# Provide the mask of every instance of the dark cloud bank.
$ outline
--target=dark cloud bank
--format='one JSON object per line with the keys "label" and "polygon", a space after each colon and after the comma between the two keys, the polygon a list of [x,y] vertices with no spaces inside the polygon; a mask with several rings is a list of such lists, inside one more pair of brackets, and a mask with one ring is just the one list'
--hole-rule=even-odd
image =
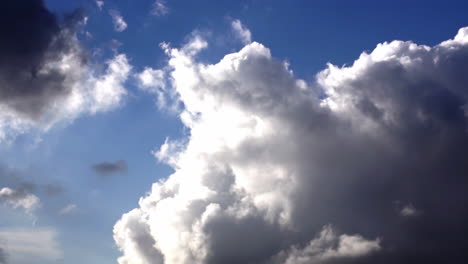
{"label": "dark cloud bank", "polygon": [[[124,255],[118,260],[120,264],[179,263],[201,263],[224,264],[255,263],[311,264],[322,263],[409,263],[463,263],[468,257],[468,211],[465,206],[468,202],[468,28],[462,28],[453,39],[431,47],[400,41],[380,44],[370,53],[363,53],[352,66],[340,68],[332,65],[317,75],[316,83],[309,85],[295,78],[284,63],[271,57],[269,50],[260,44],[252,43],[239,52],[229,55],[216,65],[206,65],[198,62],[192,55],[205,46],[198,37],[181,49],[165,49],[170,58],[167,73],[172,79],[173,87],[185,107],[180,117],[191,132],[186,145],[179,151],[181,142],[166,142],[156,156],[174,167],[175,173],[163,181],[154,184],[151,193],[140,200],[139,207],[124,215],[114,228],[114,237]],[[326,94],[322,100],[315,94]]]}

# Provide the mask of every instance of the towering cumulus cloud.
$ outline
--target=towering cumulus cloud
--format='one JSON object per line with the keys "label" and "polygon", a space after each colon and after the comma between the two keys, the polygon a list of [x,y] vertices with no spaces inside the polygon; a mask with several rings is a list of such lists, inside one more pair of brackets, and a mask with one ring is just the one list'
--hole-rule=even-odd
{"label": "towering cumulus cloud", "polygon": [[127,78],[130,68],[125,55],[120,54],[109,60],[107,72],[100,73],[93,68],[79,42],[76,35],[76,28],[84,23],[79,11],[74,14],[65,17],[62,21],[45,7],[43,0],[24,0],[20,1],[8,0],[0,3],[0,33],[2,40],[0,44],[0,141],[32,127],[46,129],[60,120],[75,118],[80,113],[93,113],[109,109],[119,103],[126,90],[121,86]]}
{"label": "towering cumulus cloud", "polygon": [[[286,63],[273,58],[267,48],[256,42],[247,45],[239,52],[227,55],[216,64],[199,63],[196,54],[208,44],[198,37],[178,50],[162,45],[169,57],[169,65],[163,69],[184,107],[179,117],[190,132],[187,139],[166,142],[156,156],[173,167],[175,172],[165,179],[154,184],[150,193],[139,200],[139,207],[122,216],[114,228],[114,237],[123,254],[119,259],[119,264],[179,264],[208,263],[212,264],[267,263],[287,264],[352,263],[454,263],[467,257],[468,214],[465,206],[468,202],[468,129],[467,125],[468,75],[468,28],[461,28],[455,38],[431,47],[400,41],[379,44],[371,53],[364,53],[350,66],[339,67],[332,65],[318,74],[314,83],[309,84],[296,78]],[[400,212],[409,206],[419,213],[408,217]]]}

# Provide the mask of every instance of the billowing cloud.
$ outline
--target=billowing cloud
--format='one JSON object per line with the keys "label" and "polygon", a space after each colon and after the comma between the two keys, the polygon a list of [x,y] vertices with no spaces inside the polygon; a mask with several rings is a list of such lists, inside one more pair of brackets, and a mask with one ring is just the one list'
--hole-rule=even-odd
{"label": "billowing cloud", "polygon": [[23,189],[12,189],[7,187],[3,187],[5,188],[0,189],[0,204],[5,204],[15,209],[20,208],[24,209],[25,211],[30,212],[34,210],[40,206],[40,199],[33,194],[29,193]]}
{"label": "billowing cloud", "polygon": [[116,10],[112,10],[108,12],[111,15],[113,24],[114,26],[114,30],[118,32],[123,32],[127,27],[128,26],[120,12]]}
{"label": "billowing cloud", "polygon": [[29,229],[0,229],[0,248],[3,248],[3,252],[8,256],[8,263],[16,263],[20,264],[35,263],[42,263],[52,261],[56,261],[62,258],[63,254],[59,246],[57,239],[57,233],[54,229],[48,228],[33,228]]}
{"label": "billowing cloud", "polygon": [[154,1],[152,11],[151,13],[155,16],[164,16],[168,14],[170,10],[165,0],[155,0],[155,3]]}
{"label": "billowing cloud", "polygon": [[127,172],[128,168],[126,161],[122,160],[117,160],[119,161],[111,162],[103,162],[92,165],[92,169],[97,173],[102,176],[107,176],[114,175],[114,174]]}
{"label": "billowing cloud", "polygon": [[248,44],[252,42],[252,38],[250,30],[244,26],[240,20],[236,19],[231,22],[232,31],[233,30],[237,38],[239,38],[244,44]]}
{"label": "billowing cloud", "polygon": [[[468,201],[468,162],[467,110],[468,92],[468,28],[462,28],[454,38],[432,47],[421,45],[408,41],[394,41],[380,44],[370,53],[365,52],[350,66],[339,67],[329,64],[311,84],[297,78],[285,62],[275,59],[268,48],[255,42],[213,64],[199,62],[196,54],[208,45],[201,37],[193,36],[193,40],[179,49],[162,45],[169,57],[168,66],[163,68],[168,83],[184,106],[179,117],[190,133],[186,139],[165,142],[156,156],[173,167],[175,173],[153,185],[151,192],[139,200],[139,207],[122,216],[114,228],[114,239],[124,255],[118,259],[120,264],[267,263],[295,264],[306,263],[425,263],[429,262],[454,263],[467,258],[466,239],[468,215],[464,206]],[[411,221],[403,221],[394,200],[416,205],[423,214]]]}
{"label": "billowing cloud", "polygon": [[[118,54],[107,62],[108,69],[103,72],[99,71],[91,64],[79,42],[75,32],[76,27],[82,26],[83,17],[79,11],[67,17],[65,23],[60,23],[58,17],[45,8],[43,1],[27,0],[23,1],[9,1],[2,3],[0,11],[0,32],[3,40],[0,45],[0,142],[33,128],[46,130],[58,122],[65,120],[72,120],[82,113],[93,114],[97,112],[109,110],[119,104],[122,98],[126,93],[123,84],[126,80],[130,70],[130,66],[125,55]],[[14,25],[22,25],[20,30]]]}

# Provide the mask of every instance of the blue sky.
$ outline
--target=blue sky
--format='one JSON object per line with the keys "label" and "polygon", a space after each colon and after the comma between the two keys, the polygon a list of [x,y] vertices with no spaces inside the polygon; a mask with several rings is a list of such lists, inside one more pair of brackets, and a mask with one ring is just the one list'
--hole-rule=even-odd
{"label": "blue sky", "polygon": [[[395,40],[408,40],[418,44],[432,46],[454,37],[459,29],[467,25],[468,2],[464,1],[341,1],[337,0],[319,1],[242,0],[238,1],[193,1],[169,0],[162,2],[168,11],[160,15],[151,14],[155,1],[104,0],[101,10],[95,1],[87,0],[74,1],[46,0],[44,5],[59,16],[80,8],[88,21],[77,29],[78,40],[95,72],[104,72],[106,62],[118,54],[125,54],[132,69],[123,85],[127,93],[118,105],[109,110],[88,114],[80,114],[75,118],[55,123],[48,129],[27,129],[0,143],[0,166],[21,181],[5,176],[4,187],[14,188],[20,181],[35,184],[34,194],[40,199],[41,207],[29,212],[6,205],[0,206],[0,235],[11,230],[20,230],[34,234],[35,230],[53,231],[59,256],[43,258],[40,263],[56,263],[115,263],[122,254],[113,238],[113,227],[123,214],[139,206],[138,199],[151,191],[152,184],[169,176],[176,169],[156,159],[155,154],[167,139],[187,139],[191,133],[189,128],[180,121],[179,112],[158,106],[156,96],[141,89],[135,75],[148,67],[164,70],[170,58],[158,45],[163,42],[180,49],[195,35],[202,36],[209,46],[197,54],[197,62],[204,64],[215,64],[227,54],[238,52],[245,45],[231,28],[232,21],[238,20],[251,32],[253,40],[269,48],[274,58],[288,62],[295,78],[304,80],[312,85],[316,82],[316,74],[325,69],[328,62],[339,66],[352,64],[363,51],[371,52],[378,43]],[[94,164],[113,163],[122,159],[128,166],[127,170],[112,172],[108,175],[102,175],[92,168]],[[116,32],[111,15],[112,11],[118,13],[128,26],[121,32]],[[20,258],[6,251],[13,264],[38,263],[29,257]],[[53,185],[60,189],[56,194],[47,194],[47,185]],[[71,209],[60,212],[69,205]],[[166,263],[184,263],[175,261]]]}

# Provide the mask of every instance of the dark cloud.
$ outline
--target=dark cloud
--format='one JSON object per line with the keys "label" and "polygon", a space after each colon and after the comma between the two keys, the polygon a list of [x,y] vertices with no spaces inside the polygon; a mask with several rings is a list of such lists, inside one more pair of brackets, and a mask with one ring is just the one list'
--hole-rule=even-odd
{"label": "dark cloud", "polygon": [[73,25],[81,17],[80,12],[76,12],[72,15],[67,16],[66,22],[60,22],[56,15],[47,10],[42,0],[24,0],[20,1],[9,0],[1,2],[0,8],[0,35],[3,39],[0,43],[0,104],[5,106],[14,113],[24,118],[35,120],[43,114],[47,106],[70,92],[70,78],[66,73],[51,65],[61,60],[63,55],[78,52],[70,39],[74,38]]}
{"label": "dark cloud", "polygon": [[[170,56],[169,65],[165,70],[185,107],[181,120],[190,130],[187,145],[179,151],[172,151],[179,142],[166,141],[157,155],[161,160],[166,160],[176,171],[165,180],[155,183],[150,194],[139,201],[139,207],[123,217],[115,226],[114,232],[117,243],[124,254],[119,263],[152,263],[146,257],[156,249],[163,255],[165,264],[196,263],[310,264],[375,263],[386,264],[461,263],[468,258],[468,211],[465,206],[468,202],[468,28],[461,28],[455,38],[431,47],[400,41],[379,44],[371,53],[363,53],[352,66],[339,67],[331,65],[317,75],[316,83],[308,85],[294,76],[284,63],[273,58],[267,48],[256,42],[212,65],[201,64],[187,49],[204,46],[196,39],[181,49],[165,49]],[[143,240],[142,229],[152,238]],[[324,94],[324,98],[316,98],[314,94]],[[127,236],[138,231],[139,237]]]}
{"label": "dark cloud", "polygon": [[119,161],[111,162],[103,162],[92,165],[92,169],[97,173],[102,176],[109,176],[120,173],[124,173],[127,172],[128,168],[126,161],[122,160],[117,160]]}

